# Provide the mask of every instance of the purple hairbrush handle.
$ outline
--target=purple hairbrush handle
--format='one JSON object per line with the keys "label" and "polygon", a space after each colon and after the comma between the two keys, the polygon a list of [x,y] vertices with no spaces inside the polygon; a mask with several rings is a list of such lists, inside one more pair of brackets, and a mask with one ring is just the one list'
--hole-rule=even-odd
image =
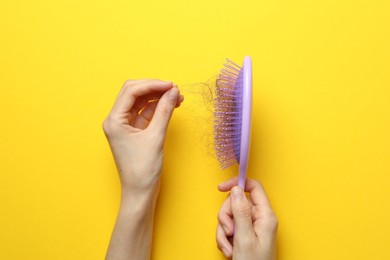
{"label": "purple hairbrush handle", "polygon": [[248,165],[249,153],[250,146],[251,124],[251,119],[252,97],[252,62],[250,57],[246,56],[244,60],[243,67],[243,92],[242,115],[242,124],[241,135],[240,154],[239,171],[238,180],[238,185],[241,189],[245,190],[245,183]]}

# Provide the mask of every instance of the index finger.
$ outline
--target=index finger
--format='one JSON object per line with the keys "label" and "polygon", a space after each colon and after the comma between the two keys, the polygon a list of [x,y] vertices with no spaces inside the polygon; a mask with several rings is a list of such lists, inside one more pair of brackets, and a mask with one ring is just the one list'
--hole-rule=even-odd
{"label": "index finger", "polygon": [[255,205],[259,205],[263,208],[265,207],[271,209],[272,211],[272,208],[267,195],[262,184],[259,182],[252,179],[247,179],[246,182],[245,187],[245,191],[249,192],[252,201]]}
{"label": "index finger", "polygon": [[127,113],[131,110],[137,98],[138,97],[156,92],[166,91],[173,87],[173,83],[159,80],[142,80],[140,81],[127,81],[118,95],[112,109],[112,113],[116,114]]}

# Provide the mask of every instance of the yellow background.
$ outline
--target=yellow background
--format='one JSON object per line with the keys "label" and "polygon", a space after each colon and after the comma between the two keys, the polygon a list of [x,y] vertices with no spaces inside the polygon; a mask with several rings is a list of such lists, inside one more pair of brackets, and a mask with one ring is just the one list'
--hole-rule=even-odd
{"label": "yellow background", "polygon": [[119,205],[120,187],[114,164],[101,125],[124,81],[133,78],[158,78],[175,81],[181,87],[186,100],[174,116],[167,138],[162,190],[157,211],[152,259],[224,259],[215,245],[216,214],[226,195],[216,191],[217,184],[235,175],[235,168],[221,172],[210,145],[208,115],[201,97],[202,87],[195,84],[206,81],[217,74],[226,56],[239,63],[246,54],[252,55],[254,70],[254,94],[253,129],[249,176],[263,182],[279,220],[278,245],[279,259],[297,260],[346,259],[390,259],[390,89],[390,3],[385,0],[346,0],[314,1],[310,0],[218,1],[108,1],[8,1],[0,0],[0,107],[1,111],[0,144],[0,259],[100,259],[104,257]]}

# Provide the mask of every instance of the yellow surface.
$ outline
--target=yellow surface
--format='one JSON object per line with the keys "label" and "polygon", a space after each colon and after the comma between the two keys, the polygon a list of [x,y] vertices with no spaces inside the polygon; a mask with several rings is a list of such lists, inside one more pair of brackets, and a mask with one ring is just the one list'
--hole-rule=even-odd
{"label": "yellow surface", "polygon": [[167,139],[162,191],[157,211],[153,253],[153,259],[224,259],[216,248],[214,235],[217,211],[226,195],[217,193],[216,184],[234,175],[234,168],[222,173],[211,153],[208,140],[209,121],[199,94],[203,88],[192,84],[206,81],[217,73],[226,56],[238,62],[247,54],[252,55],[254,68],[254,119],[249,176],[263,181],[280,222],[278,244],[279,259],[297,260],[362,259],[390,259],[390,73],[390,6],[388,0],[272,1],[156,1],[10,1],[0,0],[0,107],[1,111],[0,146],[0,259],[103,259],[118,209],[120,188],[114,164],[100,126],[125,79],[150,77],[172,80],[181,86],[187,99],[172,120]]}

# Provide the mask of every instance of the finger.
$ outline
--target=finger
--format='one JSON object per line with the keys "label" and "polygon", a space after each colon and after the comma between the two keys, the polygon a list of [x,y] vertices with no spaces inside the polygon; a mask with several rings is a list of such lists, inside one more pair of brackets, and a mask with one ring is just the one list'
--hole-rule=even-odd
{"label": "finger", "polygon": [[168,82],[157,80],[146,80],[144,81],[138,81],[132,84],[129,83],[123,87],[123,89],[118,96],[114,104],[112,111],[113,114],[122,113],[127,113],[131,110],[137,98],[155,92],[164,92],[168,90],[173,87],[173,82]]}
{"label": "finger", "polygon": [[[134,126],[134,123],[139,114],[148,106],[148,103],[158,101],[164,93],[165,92],[153,92],[155,93],[148,94],[137,98],[133,106],[130,111],[130,114],[129,119],[130,125]],[[146,126],[141,128],[143,129],[148,125],[151,119],[151,117],[146,119],[145,123],[147,121],[148,121]]]}
{"label": "finger", "polygon": [[128,79],[130,80],[126,80],[121,89],[119,93],[117,94],[119,95],[123,92],[126,87],[127,86],[139,83],[140,82],[146,81],[148,79]]}
{"label": "finger", "polygon": [[134,117],[135,119],[131,121],[130,125],[135,128],[141,129],[142,130],[146,128],[147,128],[150,123],[151,122],[145,119],[145,118],[140,115],[138,115]]}
{"label": "finger", "polygon": [[148,102],[144,107],[138,114],[140,115],[150,122],[152,119],[155,112],[156,106],[157,108],[158,102],[156,101],[150,101],[152,102]]}
{"label": "finger", "polygon": [[247,199],[249,204],[251,208],[255,206],[254,203],[253,203],[251,198],[249,197],[251,196],[247,196]]}
{"label": "finger", "polygon": [[[129,120],[131,126],[141,129],[145,129],[149,124],[153,117],[155,110],[157,106],[157,103],[163,94],[162,92],[158,93],[155,93],[138,98],[135,103],[131,110],[132,112]],[[180,106],[181,102],[184,100],[184,96],[181,94],[176,105],[176,108]]]}
{"label": "finger", "polygon": [[221,225],[226,235],[227,234],[229,236],[233,235],[234,226],[232,218],[233,216],[231,208],[230,196],[224,202],[222,205],[217,217],[218,219],[219,224]]}
{"label": "finger", "polygon": [[233,187],[237,185],[238,181],[238,178],[236,177],[234,177],[218,185],[218,189],[223,192],[225,192],[230,191]]}
{"label": "finger", "polygon": [[136,114],[134,118],[135,118],[133,122],[132,120],[132,126],[136,128],[143,129],[144,129],[148,126],[150,122],[153,117],[155,111],[156,105],[157,107],[157,102],[151,102],[147,104],[148,105],[138,113]]}
{"label": "finger", "polygon": [[143,109],[149,102],[158,101],[165,92],[153,92],[153,93],[142,96],[137,98],[133,106],[133,109],[135,109],[139,111]]}
{"label": "finger", "polygon": [[178,89],[175,87],[173,87],[162,96],[158,103],[153,117],[149,125],[151,128],[162,132],[165,133],[174,110],[178,101],[180,93]]}
{"label": "finger", "polygon": [[[137,112],[137,113],[144,108],[147,104],[148,103],[152,101],[158,101],[165,92],[157,92],[151,94],[145,95],[141,97],[137,98],[134,104],[132,109],[136,110]],[[179,107],[180,105],[184,100],[184,96],[182,95],[180,95],[178,101],[176,105],[176,107]]]}
{"label": "finger", "polygon": [[217,246],[223,253],[227,258],[230,258],[232,255],[232,246],[228,240],[227,236],[224,231],[220,224],[217,225],[216,236]]}
{"label": "finger", "polygon": [[180,107],[181,103],[184,101],[184,97],[185,96],[181,95],[180,94],[178,102],[176,106],[176,107]]}
{"label": "finger", "polygon": [[[180,107],[181,104],[184,100],[184,96],[179,93],[179,97],[177,103],[175,107],[176,108]],[[173,86],[179,89],[177,85],[174,83],[173,82]]]}
{"label": "finger", "polygon": [[252,219],[252,211],[248,201],[243,190],[237,186],[234,186],[230,194],[231,200],[231,206],[233,215],[235,222],[235,232],[234,243],[237,239],[242,242],[255,236]]}
{"label": "finger", "polygon": [[[246,180],[245,187],[245,191],[250,193],[250,196],[253,203],[262,207],[271,208],[271,206],[269,200],[265,191],[261,183],[255,180],[247,178]],[[225,192],[230,191],[233,187],[237,185],[237,181],[238,181],[237,177],[234,177],[218,185],[218,189],[223,192]]]}
{"label": "finger", "polygon": [[251,199],[254,204],[259,206],[264,210],[268,210],[268,209],[272,210],[268,197],[261,183],[257,181],[251,179],[247,179],[246,182],[245,186],[245,190],[250,193],[250,195]]}

